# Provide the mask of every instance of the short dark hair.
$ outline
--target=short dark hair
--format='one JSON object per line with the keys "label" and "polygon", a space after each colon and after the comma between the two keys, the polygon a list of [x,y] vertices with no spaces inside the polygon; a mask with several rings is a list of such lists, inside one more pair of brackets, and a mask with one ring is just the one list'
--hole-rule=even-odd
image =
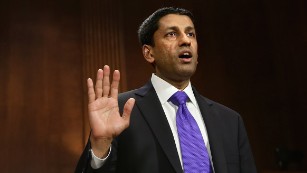
{"label": "short dark hair", "polygon": [[154,46],[153,36],[156,31],[158,30],[159,26],[159,20],[163,17],[169,14],[174,14],[185,15],[189,17],[192,21],[194,24],[194,18],[193,14],[189,11],[185,9],[181,8],[169,7],[164,7],[159,9],[152,14],[146,19],[144,21],[140,26],[138,30],[138,36],[140,44],[143,45],[145,44]]}

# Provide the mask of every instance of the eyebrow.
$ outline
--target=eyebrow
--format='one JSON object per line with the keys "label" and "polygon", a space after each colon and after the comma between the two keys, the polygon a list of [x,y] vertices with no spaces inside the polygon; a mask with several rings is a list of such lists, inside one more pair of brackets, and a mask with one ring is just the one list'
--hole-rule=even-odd
{"label": "eyebrow", "polygon": [[[170,26],[172,27],[167,27],[167,30],[176,30],[180,29],[176,26]],[[195,30],[195,28],[191,26],[189,26],[185,28],[185,31],[194,30]]]}

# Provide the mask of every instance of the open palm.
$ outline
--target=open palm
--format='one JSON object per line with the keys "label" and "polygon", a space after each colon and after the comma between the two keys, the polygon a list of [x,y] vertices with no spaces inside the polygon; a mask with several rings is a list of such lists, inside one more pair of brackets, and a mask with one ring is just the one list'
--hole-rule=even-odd
{"label": "open palm", "polygon": [[92,80],[90,79],[87,80],[89,103],[88,105],[89,117],[89,121],[92,132],[91,137],[94,141],[103,140],[107,140],[110,144],[113,139],[129,126],[130,119],[130,115],[135,102],[132,98],[127,101],[124,107],[123,115],[121,116],[119,112],[118,101],[118,89],[120,77],[120,74],[118,70],[114,70],[112,84],[110,84],[110,68],[106,65],[103,70],[98,70],[97,74],[97,78],[95,88]]}

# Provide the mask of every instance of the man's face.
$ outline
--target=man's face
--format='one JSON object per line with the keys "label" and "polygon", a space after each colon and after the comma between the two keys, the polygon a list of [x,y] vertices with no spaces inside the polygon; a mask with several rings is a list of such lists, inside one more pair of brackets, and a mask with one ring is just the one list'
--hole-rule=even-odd
{"label": "man's face", "polygon": [[160,19],[159,24],[159,28],[154,34],[153,38],[154,42],[154,46],[151,49],[151,53],[154,60],[156,75],[169,82],[179,82],[188,81],[193,74],[196,70],[197,65],[198,61],[197,44],[195,28],[193,23],[189,17],[185,15],[169,14]]}

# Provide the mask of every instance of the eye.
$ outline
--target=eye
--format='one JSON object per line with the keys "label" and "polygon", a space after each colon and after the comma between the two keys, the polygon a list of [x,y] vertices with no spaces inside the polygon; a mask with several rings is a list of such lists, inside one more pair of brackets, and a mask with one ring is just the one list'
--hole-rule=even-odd
{"label": "eye", "polygon": [[169,32],[169,34],[168,32],[166,36],[169,37],[176,37],[177,35],[177,33],[175,32]]}
{"label": "eye", "polygon": [[191,37],[195,37],[197,35],[193,32],[190,32],[186,34],[188,35],[186,36]]}

